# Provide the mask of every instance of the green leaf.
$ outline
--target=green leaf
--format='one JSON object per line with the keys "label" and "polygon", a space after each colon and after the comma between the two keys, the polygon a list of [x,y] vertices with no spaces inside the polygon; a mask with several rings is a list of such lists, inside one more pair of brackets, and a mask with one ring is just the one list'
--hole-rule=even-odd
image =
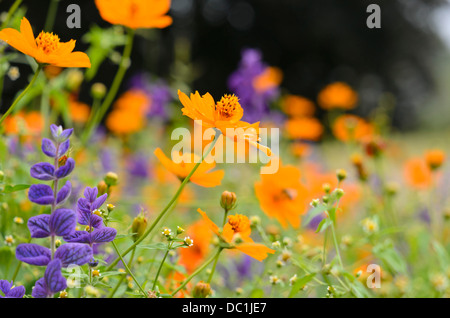
{"label": "green leaf", "polygon": [[317,207],[310,210],[303,220],[303,224],[305,225],[309,224],[312,219],[318,215],[325,212],[327,210],[327,206],[323,205],[321,205]]}
{"label": "green leaf", "polygon": [[288,297],[291,298],[295,296],[302,288],[314,278],[316,274],[314,273],[310,274],[309,274],[297,280],[292,287],[291,291]]}
{"label": "green leaf", "polygon": [[261,289],[255,289],[251,291],[249,298],[264,298],[264,291]]}
{"label": "green leaf", "polygon": [[139,248],[149,249],[151,250],[155,249],[160,250],[167,250],[168,247],[166,243],[158,242],[160,243],[155,243],[143,245],[136,246]]}
{"label": "green leaf", "polygon": [[327,228],[331,223],[330,219],[328,218],[324,218],[319,224],[317,228],[315,233],[317,233],[321,232]]}
{"label": "green leaf", "polygon": [[438,242],[437,241],[433,241],[432,243],[433,247],[436,252],[438,256],[439,262],[442,269],[443,270],[445,271],[448,267],[450,264],[450,258],[448,253],[444,247]]}
{"label": "green leaf", "polygon": [[29,188],[31,186],[29,185],[24,184],[20,184],[14,186],[8,185],[7,184],[3,190],[3,194],[4,192],[6,194],[15,192],[24,190]]}
{"label": "green leaf", "polygon": [[396,250],[390,240],[386,240],[385,242],[374,246],[373,251],[376,257],[380,258],[385,264],[389,269],[395,273],[399,273],[406,274],[407,272],[407,266],[405,261],[402,257],[400,253]]}

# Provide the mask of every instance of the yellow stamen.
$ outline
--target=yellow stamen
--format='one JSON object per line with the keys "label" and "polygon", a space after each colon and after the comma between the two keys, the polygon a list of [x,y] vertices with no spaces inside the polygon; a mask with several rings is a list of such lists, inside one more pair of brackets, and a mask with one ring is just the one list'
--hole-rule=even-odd
{"label": "yellow stamen", "polygon": [[241,105],[240,105],[238,97],[234,95],[229,95],[227,94],[222,97],[220,101],[218,101],[215,107],[215,109],[217,113],[221,119],[228,119],[232,117],[241,109],[242,109]]}
{"label": "yellow stamen", "polygon": [[232,229],[235,233],[247,231],[250,226],[250,222],[249,220],[246,216],[239,214],[235,214],[237,215],[230,215],[228,219],[228,224],[230,224],[232,228]]}
{"label": "yellow stamen", "polygon": [[43,50],[44,54],[49,54],[53,52],[59,48],[60,44],[60,40],[58,36],[51,33],[42,31],[38,36],[36,39],[36,43],[38,48]]}

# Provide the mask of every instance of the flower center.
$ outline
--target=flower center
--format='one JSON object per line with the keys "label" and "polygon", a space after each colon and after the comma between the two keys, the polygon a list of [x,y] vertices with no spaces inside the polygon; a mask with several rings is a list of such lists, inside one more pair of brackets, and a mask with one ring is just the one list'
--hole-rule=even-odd
{"label": "flower center", "polygon": [[60,44],[60,40],[58,36],[51,33],[46,32],[42,31],[38,36],[36,39],[36,43],[38,48],[43,50],[44,54],[49,54],[53,52],[59,48]]}
{"label": "flower center", "polygon": [[249,220],[246,216],[239,214],[235,214],[237,215],[230,215],[228,218],[228,224],[230,224],[232,228],[232,229],[235,233],[247,231],[250,226],[250,222]]}
{"label": "flower center", "polygon": [[232,117],[238,113],[242,108],[239,102],[239,101],[238,97],[234,95],[229,95],[227,94],[222,97],[220,101],[218,101],[215,107],[216,112],[218,113],[221,119],[228,119]]}
{"label": "flower center", "polygon": [[293,189],[283,189],[273,197],[274,201],[278,202],[279,201],[290,201],[294,200],[297,196],[297,191]]}

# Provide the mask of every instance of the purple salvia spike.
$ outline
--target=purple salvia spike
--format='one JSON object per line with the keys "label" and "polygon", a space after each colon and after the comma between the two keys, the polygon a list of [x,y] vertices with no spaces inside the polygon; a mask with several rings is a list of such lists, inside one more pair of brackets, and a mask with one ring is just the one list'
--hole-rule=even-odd
{"label": "purple salvia spike", "polygon": [[70,174],[73,170],[75,166],[75,162],[73,158],[68,158],[65,164],[57,169],[55,173],[56,178],[61,179],[65,177]]}
{"label": "purple salvia spike", "polygon": [[54,201],[54,194],[52,189],[49,185],[35,184],[37,185],[32,185],[29,189],[28,196],[29,200],[37,204],[44,205],[48,205],[53,203]]}
{"label": "purple salvia spike", "polygon": [[24,243],[17,246],[16,251],[16,258],[21,261],[30,265],[43,266],[47,265],[51,260],[51,253],[50,249],[43,247],[39,245],[35,244]]}
{"label": "purple salvia spike", "polygon": [[91,209],[92,211],[98,209],[103,205],[106,200],[108,195],[106,193],[96,199],[95,200],[91,205]]}
{"label": "purple salvia spike", "polygon": [[63,290],[67,288],[66,281],[66,279],[62,276],[61,272],[62,262],[58,259],[53,259],[48,265],[46,269],[44,277],[47,288],[47,289],[51,294],[62,291]]}
{"label": "purple salvia spike", "polygon": [[52,296],[48,294],[47,286],[45,282],[45,278],[43,277],[38,280],[37,280],[33,289],[32,290],[32,297],[35,298],[46,298],[50,296]]}
{"label": "purple salvia spike", "polygon": [[114,240],[117,234],[117,230],[113,228],[107,227],[103,228],[94,230],[91,234],[91,241],[95,243],[101,243],[110,242]]}
{"label": "purple salvia spike", "polygon": [[76,216],[75,212],[69,209],[57,209],[51,214],[49,222],[49,229],[53,235],[62,236],[66,236],[71,235],[75,232],[76,224]]}
{"label": "purple salvia spike", "polygon": [[55,171],[55,170],[54,166],[48,163],[44,162],[43,163],[39,163],[32,166],[30,170],[30,174],[33,178],[45,181],[47,181],[55,179],[54,175]]}
{"label": "purple salvia spike", "polygon": [[85,244],[75,243],[68,243],[61,246],[56,250],[55,254],[55,258],[60,259],[63,267],[66,267],[72,264],[81,266],[87,263],[93,256],[93,252],[91,247]]}
{"label": "purple salvia spike", "polygon": [[87,200],[91,203],[95,201],[97,197],[98,193],[98,190],[95,186],[94,188],[86,187],[85,192],[84,190],[84,195]]}
{"label": "purple salvia spike", "polygon": [[68,181],[66,181],[66,184],[61,188],[57,194],[56,204],[59,205],[64,204],[65,202],[69,197],[71,193],[72,187],[71,183]]}
{"label": "purple salvia spike", "polygon": [[68,150],[70,146],[70,140],[68,139],[61,143],[58,149],[58,157],[60,157],[65,154]]}
{"label": "purple salvia spike", "polygon": [[50,217],[51,216],[47,214],[43,214],[41,215],[35,216],[30,218],[27,223],[28,228],[31,234],[32,239],[33,238],[44,238],[50,236],[49,221]]}
{"label": "purple salvia spike", "polygon": [[75,231],[75,233],[69,236],[65,236],[64,239],[66,242],[75,243],[85,243],[90,244],[90,233],[89,233],[85,231]]}
{"label": "purple salvia spike", "polygon": [[42,144],[41,148],[43,153],[52,158],[56,156],[56,147],[54,143],[50,139],[44,138],[42,140]]}

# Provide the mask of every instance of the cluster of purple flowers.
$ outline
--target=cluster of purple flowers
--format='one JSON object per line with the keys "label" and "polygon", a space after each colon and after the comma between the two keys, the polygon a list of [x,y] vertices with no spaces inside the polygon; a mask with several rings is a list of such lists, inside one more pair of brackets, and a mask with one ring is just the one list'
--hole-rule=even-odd
{"label": "cluster of purple flowers", "polygon": [[245,108],[243,120],[251,122],[259,121],[265,116],[269,114],[269,105],[279,94],[279,90],[277,86],[263,91],[259,91],[255,89],[254,84],[255,79],[263,73],[268,68],[267,64],[263,62],[261,50],[253,49],[246,49],[242,51],[241,60],[238,69],[229,76],[228,83],[229,89],[239,97],[241,103]]}
{"label": "cluster of purple flowers", "polygon": [[43,214],[29,218],[27,225],[33,239],[51,237],[51,244],[50,248],[36,244],[28,243],[18,245],[16,251],[17,259],[28,264],[38,266],[46,266],[44,277],[40,278],[33,289],[32,296],[36,298],[50,297],[55,293],[67,288],[66,280],[61,273],[61,269],[70,265],[76,265],[80,266],[86,264],[93,256],[92,248],[88,245],[77,243],[66,243],[57,248],[55,238],[69,236],[75,233],[77,217],[76,213],[70,209],[60,207],[65,203],[71,193],[72,185],[68,180],[59,190],[59,183],[71,173],[75,166],[75,161],[65,155],[70,148],[70,137],[74,129],[65,130],[60,126],[50,125],[52,140],[46,138],[42,140],[42,150],[45,155],[54,159],[54,164],[43,162],[36,164],[31,167],[30,173],[33,178],[44,181],[53,181],[53,188],[45,184],[36,184],[31,186],[28,194],[29,200],[37,204],[51,206],[51,214]]}
{"label": "cluster of purple flowers", "polygon": [[14,287],[13,285],[13,281],[9,282],[6,280],[0,280],[0,290],[3,294],[2,296],[0,293],[0,298],[23,298],[24,295],[26,291],[24,286],[20,286]]}

